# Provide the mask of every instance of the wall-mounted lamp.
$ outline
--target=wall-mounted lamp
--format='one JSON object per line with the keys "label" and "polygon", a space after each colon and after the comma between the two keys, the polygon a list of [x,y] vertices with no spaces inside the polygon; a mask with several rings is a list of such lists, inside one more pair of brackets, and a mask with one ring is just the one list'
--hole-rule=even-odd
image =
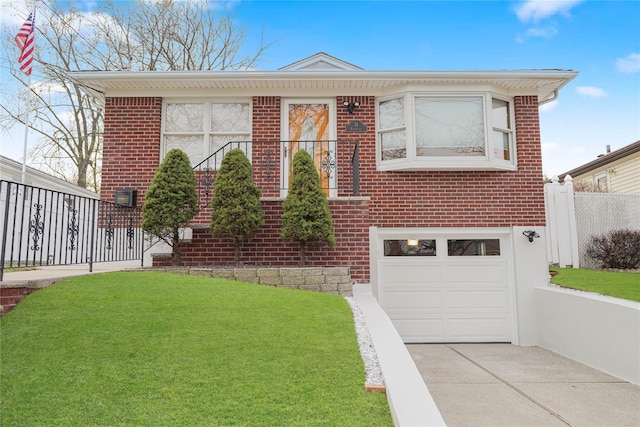
{"label": "wall-mounted lamp", "polygon": [[408,239],[407,241],[407,245],[410,246],[418,246],[419,244],[419,240],[417,239]]}
{"label": "wall-mounted lamp", "polygon": [[528,238],[529,242],[533,242],[534,237],[535,238],[539,238],[540,237],[538,233],[536,231],[532,230],[527,230],[523,232],[523,235]]}
{"label": "wall-mounted lamp", "polygon": [[349,113],[349,114],[353,114],[354,112],[355,107],[361,106],[359,102],[349,102],[345,101],[344,100],[343,105],[346,106]]}
{"label": "wall-mounted lamp", "polygon": [[116,189],[114,197],[114,202],[116,206],[121,207],[136,207],[137,190],[127,188],[123,189],[117,190]]}

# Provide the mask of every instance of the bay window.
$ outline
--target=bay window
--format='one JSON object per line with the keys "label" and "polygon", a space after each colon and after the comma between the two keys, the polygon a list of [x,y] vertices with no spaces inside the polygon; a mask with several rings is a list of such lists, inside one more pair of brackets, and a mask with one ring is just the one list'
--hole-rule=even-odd
{"label": "bay window", "polygon": [[378,166],[381,170],[458,169],[515,169],[513,146],[514,142],[512,115],[512,103],[487,93],[473,94],[433,94],[410,93],[378,101]]}
{"label": "bay window", "polygon": [[[188,156],[192,165],[196,165],[231,141],[250,141],[251,135],[250,102],[226,102],[212,101],[192,102],[168,101],[164,104],[163,127],[163,156],[171,149],[178,148],[184,151]],[[217,167],[219,167],[222,156],[217,159]],[[247,154],[250,159],[250,153]]]}

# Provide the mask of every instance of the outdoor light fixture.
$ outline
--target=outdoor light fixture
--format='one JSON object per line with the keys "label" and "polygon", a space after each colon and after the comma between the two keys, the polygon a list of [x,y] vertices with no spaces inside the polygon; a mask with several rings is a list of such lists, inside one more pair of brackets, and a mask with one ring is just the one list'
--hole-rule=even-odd
{"label": "outdoor light fixture", "polygon": [[538,233],[536,231],[532,230],[527,230],[523,232],[523,235],[528,238],[529,242],[533,242],[534,237],[535,238],[539,238],[540,237]]}
{"label": "outdoor light fixture", "polygon": [[349,102],[345,101],[344,100],[343,105],[346,106],[349,113],[349,114],[353,114],[354,112],[355,107],[361,106],[359,102]]}
{"label": "outdoor light fixture", "polygon": [[407,241],[407,245],[410,246],[418,246],[419,244],[419,240],[417,239],[408,239]]}
{"label": "outdoor light fixture", "polygon": [[123,189],[115,190],[114,200],[114,204],[119,207],[127,207],[129,208],[136,207],[137,190],[127,188]]}

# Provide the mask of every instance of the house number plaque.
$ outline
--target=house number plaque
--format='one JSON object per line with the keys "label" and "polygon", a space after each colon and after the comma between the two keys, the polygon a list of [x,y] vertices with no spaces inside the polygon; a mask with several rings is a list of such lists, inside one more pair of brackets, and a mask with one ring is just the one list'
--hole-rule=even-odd
{"label": "house number plaque", "polygon": [[358,120],[353,120],[347,125],[346,130],[346,132],[360,132],[358,133],[366,132],[367,128],[365,124]]}

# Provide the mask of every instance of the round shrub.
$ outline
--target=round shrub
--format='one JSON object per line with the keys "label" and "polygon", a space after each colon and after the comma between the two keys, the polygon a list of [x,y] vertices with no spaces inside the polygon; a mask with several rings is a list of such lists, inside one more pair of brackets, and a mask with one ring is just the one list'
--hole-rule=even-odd
{"label": "round shrub", "polygon": [[640,268],[640,231],[628,230],[616,230],[604,235],[592,237],[591,241],[587,244],[587,255],[601,263],[601,268],[622,269],[635,269]]}

